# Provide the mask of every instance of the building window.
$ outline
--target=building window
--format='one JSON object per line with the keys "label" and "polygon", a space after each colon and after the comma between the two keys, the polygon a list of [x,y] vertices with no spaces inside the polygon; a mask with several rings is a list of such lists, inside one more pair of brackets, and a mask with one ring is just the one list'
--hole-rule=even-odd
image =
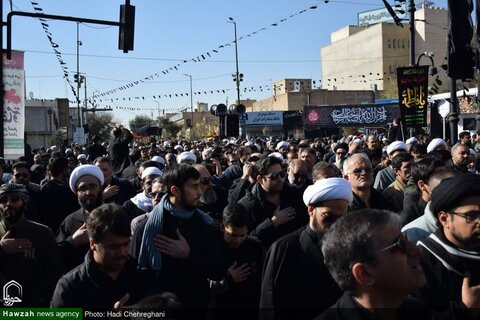
{"label": "building window", "polygon": [[391,48],[391,39],[389,39],[388,38],[387,43],[388,48]]}
{"label": "building window", "polygon": [[394,38],[393,41],[393,49],[396,49],[396,42]]}
{"label": "building window", "polygon": [[405,39],[402,39],[402,48],[405,48]]}

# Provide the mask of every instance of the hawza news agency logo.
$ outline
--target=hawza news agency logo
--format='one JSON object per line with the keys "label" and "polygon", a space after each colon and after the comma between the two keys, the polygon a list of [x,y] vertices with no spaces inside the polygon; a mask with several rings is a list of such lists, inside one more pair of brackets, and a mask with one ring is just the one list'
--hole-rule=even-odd
{"label": "hawza news agency logo", "polygon": [[18,303],[22,302],[23,289],[21,285],[17,282],[15,280],[11,280],[3,286],[3,304],[8,307],[12,306],[14,303]]}

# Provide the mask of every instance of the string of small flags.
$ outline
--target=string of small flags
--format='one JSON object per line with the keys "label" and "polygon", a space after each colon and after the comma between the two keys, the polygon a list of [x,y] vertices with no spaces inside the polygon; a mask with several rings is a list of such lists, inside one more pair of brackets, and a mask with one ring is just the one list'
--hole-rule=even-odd
{"label": "string of small flags", "polygon": [[[74,96],[77,100],[79,99],[72,83],[69,77],[70,73],[67,64],[63,59],[61,51],[59,50],[59,46],[53,39],[53,35],[49,29],[49,25],[46,19],[42,18],[38,18],[43,29],[50,43],[59,63],[63,73],[63,78],[67,81]],[[44,14],[43,10],[40,6],[38,2],[31,0],[31,4],[36,14]]]}
{"label": "string of small flags", "polygon": [[[217,54],[221,50],[234,44],[235,44],[235,41],[231,41],[223,44],[214,49],[212,49],[197,56],[179,63],[161,71],[150,75],[138,80],[111,90],[106,91],[99,94],[99,96],[105,97],[106,96],[117,93],[119,91],[123,91],[144,83],[164,75],[177,71],[184,65],[191,62],[197,63],[212,57],[212,55]],[[277,26],[298,15],[306,13],[309,10],[313,10],[317,8],[317,6],[310,6],[310,7],[297,12],[277,21],[248,34],[241,36],[237,39],[239,41],[244,39],[255,35],[272,27]]]}

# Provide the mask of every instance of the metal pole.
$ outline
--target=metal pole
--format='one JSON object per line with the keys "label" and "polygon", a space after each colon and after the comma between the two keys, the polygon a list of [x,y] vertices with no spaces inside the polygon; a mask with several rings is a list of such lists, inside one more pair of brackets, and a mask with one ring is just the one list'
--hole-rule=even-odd
{"label": "metal pole", "polygon": [[81,127],[81,122],[80,103],[80,98],[79,100],[80,94],[80,83],[79,64],[79,24],[77,21],[77,73],[76,71],[77,77],[77,114],[78,118],[77,123],[77,127]]}
{"label": "metal pole", "polygon": [[239,73],[238,58],[237,31],[236,27],[236,23],[237,22],[233,21],[234,27],[235,46],[236,67],[236,78],[237,96],[237,105],[240,104],[240,80]]}
{"label": "metal pole", "polygon": [[191,126],[193,129],[193,117],[194,119],[193,110],[193,90],[192,79],[192,75],[188,74],[182,74],[184,75],[188,77],[189,77],[190,85],[190,100],[191,108]]}
{"label": "metal pole", "polygon": [[410,66],[414,66],[415,64],[415,12],[416,10],[414,0],[410,0],[409,3],[409,12],[410,14],[409,19],[410,31],[409,37],[410,45]]}

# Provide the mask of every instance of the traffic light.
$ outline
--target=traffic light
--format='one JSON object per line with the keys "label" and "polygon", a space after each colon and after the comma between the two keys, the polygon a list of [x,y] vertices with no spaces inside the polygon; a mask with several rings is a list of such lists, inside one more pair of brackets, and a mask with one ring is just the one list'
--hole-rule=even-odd
{"label": "traffic light", "polygon": [[120,5],[120,16],[119,39],[118,48],[126,54],[129,50],[133,50],[134,46],[134,36],[135,14],[135,6],[130,5],[126,4],[124,5]]}
{"label": "traffic light", "polygon": [[473,78],[474,58],[473,51],[471,47],[471,43],[473,35],[473,26],[471,14],[473,10],[473,0],[448,0],[449,17],[448,40],[449,44],[448,49],[448,68],[447,73],[450,78],[464,80]]}

